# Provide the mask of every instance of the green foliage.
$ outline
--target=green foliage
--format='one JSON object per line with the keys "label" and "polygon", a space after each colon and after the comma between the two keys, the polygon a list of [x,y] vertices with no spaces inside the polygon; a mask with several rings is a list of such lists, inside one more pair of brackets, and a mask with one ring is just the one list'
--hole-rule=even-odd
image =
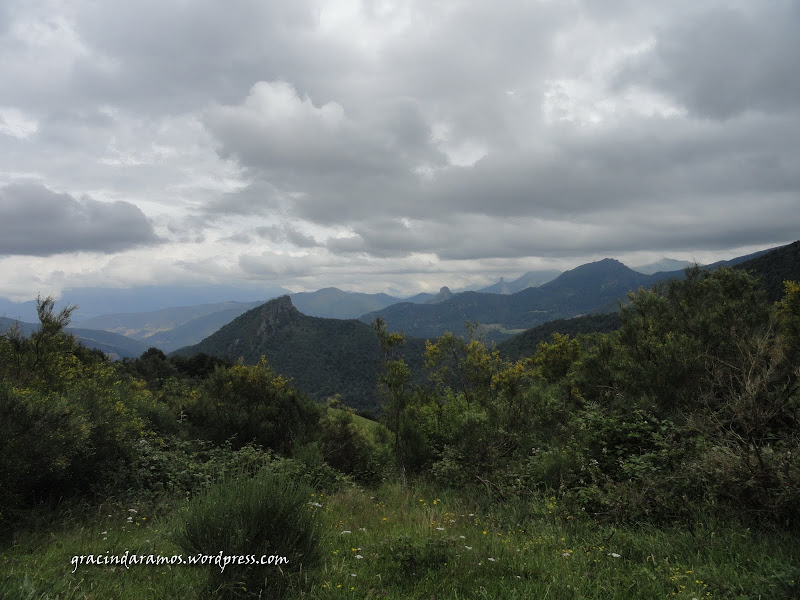
{"label": "green foliage", "polygon": [[235,449],[251,442],[284,454],[289,454],[295,445],[304,443],[314,435],[321,409],[292,387],[289,380],[273,371],[262,356],[261,362],[256,366],[235,365],[229,368],[218,368],[204,383],[196,397],[196,402],[187,409],[189,419],[204,438],[219,443],[231,440]]}
{"label": "green foliage", "polygon": [[217,554],[243,556],[280,556],[288,558],[288,564],[272,566],[230,564],[222,570],[215,566],[210,567],[209,590],[224,598],[244,597],[261,598],[268,594],[273,599],[289,597],[301,583],[300,573],[317,567],[321,559],[318,533],[313,511],[309,507],[312,488],[266,468],[252,478],[242,476],[231,478],[211,486],[205,493],[193,499],[181,513],[182,525],[175,538],[187,554]]}
{"label": "green foliage", "polygon": [[388,464],[389,458],[386,444],[379,444],[375,436],[356,423],[352,409],[329,409],[326,414],[320,421],[320,444],[325,462],[343,473],[351,475],[360,481],[373,482],[378,481]]}
{"label": "green foliage", "polygon": [[126,471],[136,456],[136,443],[148,432],[146,416],[156,411],[153,399],[142,383],[120,377],[115,367],[107,362],[103,356],[77,345],[75,339],[63,332],[72,309],[54,313],[52,298],[40,299],[38,309],[42,327],[28,339],[13,332],[0,339],[0,371],[2,378],[0,389],[0,471],[3,475],[2,502],[8,508],[77,491],[85,491]]}
{"label": "green foliage", "polygon": [[570,339],[569,335],[554,333],[551,342],[542,342],[538,345],[536,353],[533,358],[533,363],[537,370],[538,374],[548,382],[553,383],[565,378],[571,366],[581,358],[583,350],[577,339]]}

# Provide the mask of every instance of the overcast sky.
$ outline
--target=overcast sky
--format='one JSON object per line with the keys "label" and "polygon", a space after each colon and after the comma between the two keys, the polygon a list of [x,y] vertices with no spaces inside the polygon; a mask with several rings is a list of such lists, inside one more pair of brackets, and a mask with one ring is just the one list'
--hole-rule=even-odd
{"label": "overcast sky", "polygon": [[406,293],[492,281],[539,268],[567,268],[610,255],[633,265],[666,256],[710,262],[800,238],[800,3],[795,0],[662,0],[466,1],[213,0],[0,0],[0,295],[21,299],[77,286],[125,286],[190,282],[283,286],[300,292],[332,285],[357,291]]}

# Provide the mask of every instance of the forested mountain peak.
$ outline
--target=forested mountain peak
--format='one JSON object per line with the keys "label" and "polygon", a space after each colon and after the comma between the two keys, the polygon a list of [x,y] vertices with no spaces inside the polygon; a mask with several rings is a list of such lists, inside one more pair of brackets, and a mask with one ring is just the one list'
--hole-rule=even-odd
{"label": "forested mountain peak", "polygon": [[291,320],[291,316],[300,314],[298,310],[293,306],[291,299],[288,295],[284,295],[270,301],[255,309],[259,323],[257,330],[257,335],[270,335],[279,327]]}

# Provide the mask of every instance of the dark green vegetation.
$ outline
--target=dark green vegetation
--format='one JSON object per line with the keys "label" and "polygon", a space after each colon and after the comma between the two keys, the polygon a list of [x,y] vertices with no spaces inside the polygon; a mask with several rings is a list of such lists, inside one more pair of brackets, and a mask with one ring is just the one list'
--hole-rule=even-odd
{"label": "dark green vegetation", "polygon": [[[369,326],[357,320],[341,320],[306,316],[297,310],[288,296],[283,296],[245,313],[197,345],[179,350],[175,354],[187,356],[197,352],[224,357],[234,361],[242,358],[246,364],[255,364],[263,355],[278,372],[290,377],[300,389],[305,390],[313,399],[320,400],[339,394],[343,403],[358,409],[376,410],[379,403],[376,384],[379,366],[379,347],[377,339]],[[421,360],[424,340],[410,341],[409,362],[421,373]]]}
{"label": "dark green vegetation", "polygon": [[768,301],[778,301],[784,294],[784,281],[800,281],[800,241],[796,241],[791,244],[774,249],[766,253],[760,253],[755,257],[735,264],[734,268],[745,270],[760,278],[767,295]]}
{"label": "dark green vegetation", "polygon": [[556,334],[568,335],[573,338],[593,333],[609,333],[621,328],[622,322],[618,312],[589,315],[567,319],[560,319],[548,322],[521,333],[499,343],[497,347],[502,356],[510,360],[518,360],[534,354],[540,343],[549,341]]}
{"label": "dark green vegetation", "polygon": [[[416,381],[408,364],[414,345],[382,323],[338,322],[369,333],[377,360],[374,379],[383,403],[383,423],[366,427],[334,397],[324,407],[300,393],[269,357],[249,365],[201,355],[168,357],[156,349],[133,361],[110,364],[101,353],[88,351],[64,333],[70,311],[55,312],[49,299],[39,303],[40,329],[28,338],[14,333],[0,337],[0,509],[3,538],[0,597],[25,598],[270,597],[271,590],[286,597],[491,598],[797,598],[800,591],[800,283],[788,281],[778,302],[770,301],[761,281],[743,269],[693,270],[678,278],[631,294],[615,331],[572,336],[560,333],[513,358],[480,342],[475,325],[462,338],[448,333],[430,341],[417,353],[427,377]],[[93,553],[215,554],[224,550],[284,554],[296,562],[284,570],[238,566],[227,575],[211,567],[131,568],[85,565],[72,574],[71,556]],[[259,340],[304,338],[329,352],[314,332],[316,321],[297,312],[287,298],[241,315],[222,342],[237,350],[260,351]],[[327,342],[344,339],[343,331],[330,330]]]}

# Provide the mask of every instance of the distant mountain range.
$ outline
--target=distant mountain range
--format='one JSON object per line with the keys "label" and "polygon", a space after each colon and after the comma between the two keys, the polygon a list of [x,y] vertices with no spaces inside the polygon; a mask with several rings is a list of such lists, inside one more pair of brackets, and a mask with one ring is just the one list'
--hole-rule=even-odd
{"label": "distant mountain range", "polygon": [[403,331],[409,335],[421,337],[438,337],[448,330],[461,335],[467,320],[481,322],[486,339],[498,341],[547,321],[595,312],[607,312],[616,308],[616,302],[628,292],[642,286],[649,286],[670,275],[645,275],[632,270],[616,260],[606,259],[594,263],[586,264],[561,274],[553,280],[535,288],[528,288],[509,295],[475,292],[462,292],[439,304],[421,304],[401,303],[361,316],[360,320],[367,323],[378,317],[383,318],[389,329]]}
{"label": "distant mountain range", "polygon": [[530,287],[537,287],[556,278],[562,272],[557,270],[544,270],[540,271],[531,271],[512,281],[506,281],[501,277],[499,281],[494,284],[476,291],[481,293],[506,294],[512,294],[521,291]]}
{"label": "distant mountain range", "polygon": [[[613,311],[626,292],[671,277],[683,277],[683,271],[659,271],[651,275],[640,272],[687,264],[684,260],[665,259],[633,270],[612,259],[587,264],[558,275],[558,271],[534,271],[512,281],[501,281],[477,291],[455,293],[443,286],[438,294],[423,293],[404,299],[389,295],[348,292],[333,288],[291,294],[293,306],[304,316],[339,319],[356,319],[368,324],[381,315],[391,330],[403,330],[410,336],[435,337],[446,331],[463,332],[465,320],[479,321],[486,340],[500,341],[549,321],[568,318],[569,323],[561,328],[585,327],[575,316]],[[147,348],[153,346],[169,351],[197,344],[239,316],[263,304],[266,300],[234,301],[220,301],[189,304],[147,311],[123,312],[80,318],[86,311],[77,312],[73,330],[82,342],[116,356],[137,356]],[[228,293],[240,298],[259,294],[251,290],[222,286],[181,287],[175,286],[148,286],[131,290],[79,288],[65,291],[64,297],[69,303],[80,302],[92,312],[107,306],[147,307],[174,299],[197,300],[224,297]],[[798,279],[800,241],[787,246],[762,251],[704,267],[748,265],[762,276],[771,298],[777,299],[783,291],[783,278]],[[37,320],[35,301],[13,303],[0,299],[0,315],[19,319],[29,328]],[[286,292],[281,288],[264,288],[264,293]],[[545,279],[551,280],[537,287],[530,287]]]}
{"label": "distant mountain range", "polygon": [[[492,324],[495,329],[487,328],[487,338],[509,337],[509,330],[518,329],[525,331],[501,343],[498,348],[506,358],[515,359],[533,354],[539,342],[548,340],[554,332],[571,334],[614,331],[621,323],[616,308],[627,292],[671,278],[685,276],[683,271],[644,275],[611,258],[572,269],[538,288],[530,288],[508,295],[467,292],[452,295],[438,303],[425,304],[399,303],[353,321],[306,316],[295,308],[290,297],[280,297],[246,312],[198,344],[175,351],[185,356],[201,352],[254,364],[263,354],[276,371],[293,378],[298,386],[314,398],[319,399],[339,393],[345,403],[358,408],[376,408],[379,401],[375,385],[381,358],[376,338],[368,323],[376,316],[384,317],[390,330],[404,330],[407,335],[403,355],[417,377],[421,379],[424,337],[434,337],[446,330],[461,332],[465,320]],[[788,246],[765,251],[704,267],[731,266],[748,270],[763,278],[768,289],[787,279],[800,279],[800,241]],[[533,321],[537,326],[525,327]]]}
{"label": "distant mountain range", "polygon": [[653,274],[657,272],[666,272],[683,270],[687,267],[691,266],[696,263],[690,261],[680,260],[665,257],[657,261],[644,265],[629,267],[634,270],[644,274]]}
{"label": "distant mountain range", "polygon": [[[182,307],[233,301],[246,302],[261,301],[288,293],[286,289],[274,286],[253,289],[221,285],[184,286],[174,285],[165,286],[142,286],[130,288],[91,288],[85,287],[64,289],[58,298],[56,305],[57,310],[66,305],[79,305],[72,318],[77,322],[103,315],[122,313],[143,313],[155,311],[170,307]],[[14,302],[0,297],[0,316],[31,322],[37,321],[36,304],[34,299],[24,302]],[[46,296],[48,292],[42,289],[41,296]]]}
{"label": "distant mountain range", "polygon": [[[128,357],[132,358],[140,356],[149,346],[143,342],[107,331],[70,327],[66,330],[74,336],[78,342],[85,346],[98,349],[107,354],[114,359]],[[7,332],[13,325],[17,324],[23,334],[27,337],[39,329],[39,324],[19,321],[6,317],[0,317],[0,334]]]}
{"label": "distant mountain range", "polygon": [[[184,346],[196,344],[245,312],[263,304],[266,300],[254,302],[224,302],[167,308],[149,312],[107,314],[80,321],[79,326],[95,329],[102,329],[130,337],[168,352]],[[303,292],[290,294],[293,303],[301,313],[311,316],[340,319],[353,319],[367,312],[380,309],[402,300],[386,294],[371,294],[347,292],[334,288],[325,288],[314,292]],[[428,294],[419,301],[430,301],[435,296]]]}

